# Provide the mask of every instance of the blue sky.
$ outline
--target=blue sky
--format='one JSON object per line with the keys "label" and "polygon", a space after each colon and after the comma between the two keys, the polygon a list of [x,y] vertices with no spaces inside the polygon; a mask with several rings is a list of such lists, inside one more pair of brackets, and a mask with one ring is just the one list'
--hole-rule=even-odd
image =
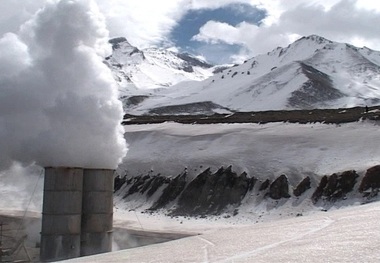
{"label": "blue sky", "polygon": [[211,20],[228,24],[235,27],[241,22],[245,22],[257,25],[260,25],[261,21],[267,16],[267,12],[264,10],[248,4],[236,3],[213,9],[212,8],[193,10],[189,10],[182,18],[174,28],[170,34],[170,40],[182,51],[204,56],[209,62],[218,64],[230,62],[230,57],[238,52],[243,46],[236,44],[228,44],[218,40],[218,43],[206,43],[194,40],[191,39],[199,33],[199,29],[209,21]]}

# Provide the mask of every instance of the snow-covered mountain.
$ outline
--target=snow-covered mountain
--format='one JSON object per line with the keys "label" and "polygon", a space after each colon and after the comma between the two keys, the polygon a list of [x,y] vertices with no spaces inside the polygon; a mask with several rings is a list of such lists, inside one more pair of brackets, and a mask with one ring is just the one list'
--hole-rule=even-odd
{"label": "snow-covered mountain", "polygon": [[177,112],[194,113],[209,113],[228,110],[235,111],[246,111],[269,110],[349,107],[368,105],[376,105],[380,103],[380,52],[365,48],[358,48],[348,44],[334,42],[319,36],[313,35],[299,39],[285,48],[279,47],[270,52],[252,58],[239,65],[225,69],[204,80],[182,82],[163,90],[159,90],[138,105],[128,109],[128,113],[137,114],[147,113],[172,114]]}
{"label": "snow-covered mountain", "polygon": [[150,48],[141,50],[131,45],[125,37],[120,37],[109,40],[112,45],[113,51],[112,55],[106,58],[105,63],[112,69],[115,78],[119,83],[122,96],[140,95],[149,94],[153,89],[166,88],[172,86],[180,82],[192,80],[197,81],[203,80],[212,75],[212,66],[204,61],[188,54],[184,53],[178,53],[160,48]]}

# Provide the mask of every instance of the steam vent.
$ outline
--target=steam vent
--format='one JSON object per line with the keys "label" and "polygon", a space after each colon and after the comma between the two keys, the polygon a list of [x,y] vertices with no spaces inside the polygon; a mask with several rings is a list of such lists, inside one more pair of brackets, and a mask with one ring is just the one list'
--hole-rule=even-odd
{"label": "steam vent", "polygon": [[54,261],[107,252],[112,250],[113,205],[113,178],[114,170],[104,169],[92,169],[57,167],[46,167],[45,174],[42,219],[41,242],[40,257],[42,261]]}

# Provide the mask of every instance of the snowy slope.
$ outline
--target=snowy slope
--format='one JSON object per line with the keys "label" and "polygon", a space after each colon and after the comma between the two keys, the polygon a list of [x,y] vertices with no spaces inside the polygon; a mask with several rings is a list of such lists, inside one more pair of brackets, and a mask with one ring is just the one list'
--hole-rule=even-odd
{"label": "snowy slope", "polygon": [[196,174],[210,166],[214,171],[222,166],[226,167],[232,165],[234,170],[238,173],[246,172],[263,180],[267,178],[271,179],[283,173],[288,174],[302,175],[310,173],[319,176],[348,169],[362,171],[378,163],[380,159],[380,148],[376,143],[378,136],[378,125],[374,122],[365,122],[341,124],[342,125],[313,123],[307,124],[277,123],[259,124],[195,124],[191,125],[172,123],[141,125],[131,125],[125,126],[125,137],[129,145],[129,152],[118,169],[122,172],[126,172],[131,175],[147,174],[151,171],[169,176],[179,175],[186,167],[189,174]]}
{"label": "snowy slope", "polygon": [[[379,256],[377,246],[380,240],[377,229],[380,210],[379,202],[360,206],[362,200],[355,195],[332,205],[327,212],[320,212],[324,203],[313,204],[306,197],[310,195],[310,190],[305,196],[276,200],[249,195],[243,201],[236,216],[225,214],[203,218],[181,217],[167,217],[165,209],[150,215],[145,210],[150,204],[144,195],[136,195],[133,200],[124,200],[122,195],[115,196],[115,226],[145,231],[153,231],[201,233],[201,235],[160,244],[86,258],[75,259],[74,262],[147,262],[153,259],[163,262],[225,262],[357,262],[359,257],[364,262],[378,262]],[[185,169],[194,175],[207,166],[217,169],[221,165],[233,165],[233,169],[240,172],[245,171],[261,180],[284,173],[288,175],[291,186],[305,175],[312,175],[316,178],[343,170],[354,169],[361,173],[370,166],[379,164],[380,152],[378,145],[378,123],[365,121],[340,125],[273,123],[263,125],[251,124],[186,125],[171,123],[155,125],[145,125],[125,126],[126,134],[130,150],[119,170],[135,174],[156,173],[174,177]],[[42,191],[43,180],[40,167],[31,168],[18,166],[11,171],[0,173],[0,210],[9,215],[9,210],[41,209]],[[37,194],[30,200],[35,188]],[[349,204],[353,207],[341,209]]]}
{"label": "snowy slope", "polygon": [[[378,219],[380,215],[380,202],[360,206],[352,207],[331,212],[320,212],[313,215],[258,224],[214,226],[215,222],[189,222],[183,219],[183,224],[172,225],[172,230],[175,226],[179,231],[194,231],[203,227],[202,234],[169,242],[92,256],[69,260],[65,262],[193,262],[255,262],[259,263],[274,262],[312,262],[316,263],[333,262],[379,262],[380,254],[378,247],[380,236],[378,229]],[[157,222],[152,218],[150,221],[143,221],[143,225],[148,227]],[[126,217],[124,222],[136,221],[136,217]],[[168,222],[161,221],[162,226],[168,228]]]}
{"label": "snowy slope", "polygon": [[145,113],[154,108],[164,108],[168,106],[188,104],[196,104],[207,101],[235,111],[254,111],[258,110],[326,108],[351,107],[361,105],[377,105],[380,101],[380,52],[371,50],[367,48],[357,48],[348,44],[333,42],[318,36],[313,35],[308,37],[304,37],[285,48],[278,48],[272,51],[248,60],[243,64],[225,70],[205,80],[180,83],[168,89],[160,91],[146,100],[137,107],[129,112],[133,114]]}
{"label": "snowy slope", "polygon": [[[125,137],[129,144],[129,152],[118,170],[119,175],[138,178],[130,181],[117,192],[116,204],[121,210],[154,211],[159,207],[170,213],[199,215],[206,214],[217,214],[224,210],[229,216],[238,210],[240,220],[261,220],[275,208],[284,216],[287,209],[295,214],[316,209],[315,203],[322,206],[330,207],[330,202],[318,204],[313,197],[324,176],[347,171],[357,171],[354,187],[346,197],[346,204],[369,201],[357,190],[367,169],[379,164],[380,151],[377,143],[377,122],[365,121],[338,125],[314,123],[308,124],[275,123],[261,124],[234,124],[188,125],[172,123],[145,125],[125,125]],[[219,181],[200,181],[199,189],[208,193],[207,185],[214,185],[214,191],[210,192],[209,201],[222,192],[228,199],[229,205],[213,203],[220,208],[199,208],[192,210],[197,205],[190,204],[188,212],[181,212],[181,198],[186,192],[192,194],[188,184],[202,177],[201,173],[210,178],[217,177]],[[288,184],[286,188],[289,196],[278,201],[267,197],[269,193],[263,186],[266,180],[270,184],[283,175],[287,177]],[[310,178],[310,187],[300,199],[293,192],[305,177]],[[226,178],[224,173],[216,173],[223,167],[228,169],[230,165],[234,173],[224,186],[221,178]],[[161,184],[152,180],[165,180],[164,177],[173,179],[173,184],[167,182]],[[162,197],[167,189],[171,189],[171,197]],[[245,177],[256,179],[253,185]],[[199,194],[198,200],[203,200]],[[210,167],[211,173],[206,172]],[[169,199],[173,202],[164,201]]]}
{"label": "snowy slope", "polygon": [[[377,228],[380,214],[380,202],[362,205],[362,199],[351,196],[332,205],[325,211],[322,203],[314,205],[304,196],[277,200],[263,199],[253,194],[244,199],[236,216],[224,214],[218,216],[196,217],[165,217],[165,209],[152,214],[145,211],[149,206],[149,202],[144,195],[135,195],[134,200],[125,200],[121,194],[115,197],[115,226],[144,231],[190,233],[194,236],[164,243],[84,258],[73,259],[68,262],[148,262],[152,261],[165,262],[378,262],[380,254],[377,248],[380,238]],[[307,174],[315,174],[316,177],[347,169],[354,169],[360,171],[378,163],[380,155],[379,146],[375,143],[378,126],[376,122],[360,122],[341,125],[311,124],[304,125],[283,123],[279,124],[241,124],[185,125],[170,123],[155,125],[126,126],[126,137],[130,144],[130,151],[121,169],[137,174],[148,172],[159,173],[174,176],[187,167],[188,173],[195,173],[202,166],[218,167],[222,164],[232,164],[236,170],[246,171],[262,180],[286,172],[291,182]]]}
{"label": "snowy slope", "polygon": [[161,48],[151,48],[140,50],[129,43],[126,39],[121,37],[109,40],[113,47],[113,51],[112,55],[106,58],[106,62],[113,72],[116,79],[120,86],[121,95],[124,96],[148,94],[155,89],[168,87],[184,81],[194,80],[199,81],[204,79],[212,75],[211,65],[190,55],[186,54],[177,53]]}
{"label": "snowy slope", "polygon": [[[172,123],[145,125],[131,125],[125,126],[125,136],[129,146],[129,152],[118,169],[118,173],[122,175],[126,173],[132,176],[151,174],[155,175],[159,174],[169,177],[174,177],[186,170],[189,176],[193,176],[210,167],[212,171],[216,171],[222,166],[226,167],[232,165],[232,169],[239,174],[244,172],[262,181],[268,178],[272,180],[282,174],[288,175],[290,187],[294,187],[302,178],[308,175],[317,183],[322,176],[347,170],[356,170],[360,175],[369,167],[380,164],[380,148],[378,144],[378,122],[365,121],[338,125],[332,124],[294,124],[288,123],[188,125]],[[0,201],[0,209],[22,209],[22,205],[28,202],[33,187],[39,179],[43,171],[40,167],[28,167],[16,166],[12,170],[0,173],[0,193],[2,197]],[[125,205],[126,210],[141,206],[142,211],[147,208],[145,196],[142,200],[136,199],[136,206]],[[241,213],[243,216],[245,208],[252,209],[253,205],[249,196],[245,203],[248,206],[242,208]],[[117,205],[122,209],[124,200],[118,199]]]}

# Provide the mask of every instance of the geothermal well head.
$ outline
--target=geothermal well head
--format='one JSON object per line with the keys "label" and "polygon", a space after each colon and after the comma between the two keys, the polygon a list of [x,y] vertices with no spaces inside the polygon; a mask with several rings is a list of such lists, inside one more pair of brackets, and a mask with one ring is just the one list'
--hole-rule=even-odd
{"label": "geothermal well head", "polygon": [[42,261],[54,261],[107,252],[112,251],[113,199],[113,178],[114,170],[106,169],[92,169],[57,167],[47,167],[45,171],[42,224],[40,257]]}

